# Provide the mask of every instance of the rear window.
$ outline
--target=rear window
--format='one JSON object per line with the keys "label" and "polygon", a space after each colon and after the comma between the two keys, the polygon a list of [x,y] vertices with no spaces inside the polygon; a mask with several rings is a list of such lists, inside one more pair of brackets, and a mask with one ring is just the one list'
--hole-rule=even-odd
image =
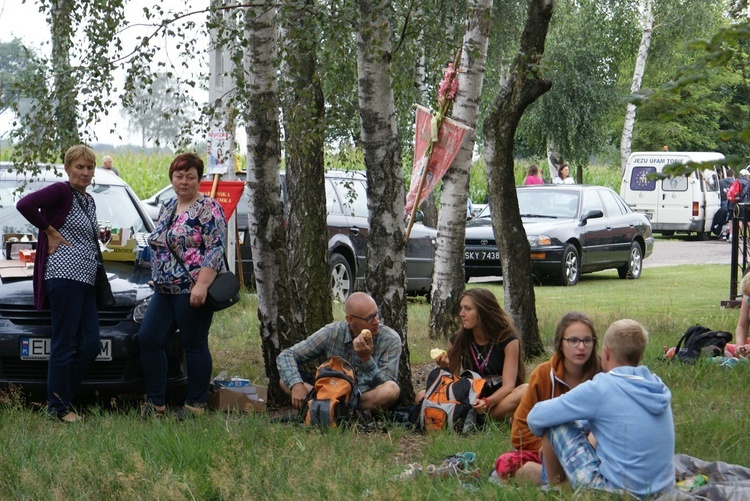
{"label": "rear window", "polygon": [[633,167],[630,182],[630,189],[633,191],[655,191],[656,180],[648,176],[656,172],[656,168],[649,166],[642,166],[640,167]]}

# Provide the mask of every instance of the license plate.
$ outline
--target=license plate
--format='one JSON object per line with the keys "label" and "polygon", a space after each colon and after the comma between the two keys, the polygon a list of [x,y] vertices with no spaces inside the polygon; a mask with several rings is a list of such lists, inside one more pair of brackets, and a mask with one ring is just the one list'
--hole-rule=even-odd
{"label": "license plate", "polygon": [[465,261],[474,260],[482,261],[485,260],[500,260],[500,255],[499,251],[465,251]]}
{"label": "license plate", "polygon": [[[50,347],[51,341],[49,338],[31,338],[25,337],[21,339],[20,356],[21,360],[49,360]],[[100,352],[95,361],[112,361],[112,339],[100,339],[101,347]]]}

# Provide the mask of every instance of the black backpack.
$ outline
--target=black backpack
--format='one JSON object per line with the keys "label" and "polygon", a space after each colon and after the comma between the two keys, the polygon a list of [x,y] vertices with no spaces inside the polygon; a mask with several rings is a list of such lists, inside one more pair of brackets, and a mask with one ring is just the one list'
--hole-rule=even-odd
{"label": "black backpack", "polygon": [[676,348],[676,355],[679,360],[685,363],[691,364],[700,358],[704,350],[711,356],[722,356],[727,343],[732,340],[732,334],[725,331],[714,331],[701,325],[696,324],[687,329],[678,342]]}

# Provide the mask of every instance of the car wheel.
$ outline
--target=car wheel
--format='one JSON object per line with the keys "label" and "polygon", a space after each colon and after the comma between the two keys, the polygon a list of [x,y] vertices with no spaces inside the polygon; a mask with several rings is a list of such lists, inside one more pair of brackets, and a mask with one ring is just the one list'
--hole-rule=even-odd
{"label": "car wheel", "polygon": [[631,245],[629,259],[628,263],[618,268],[618,274],[620,279],[638,279],[641,275],[643,263],[643,256],[641,248],[637,242],[633,242]]}
{"label": "car wheel", "polygon": [[340,254],[332,254],[329,261],[331,280],[331,290],[334,301],[345,302],[353,290],[354,282],[354,277],[349,262]]}
{"label": "car wheel", "polygon": [[577,284],[580,274],[580,270],[581,266],[578,252],[575,246],[571,244],[567,244],[564,248],[562,259],[561,270],[559,280],[561,285],[566,286],[573,286]]}

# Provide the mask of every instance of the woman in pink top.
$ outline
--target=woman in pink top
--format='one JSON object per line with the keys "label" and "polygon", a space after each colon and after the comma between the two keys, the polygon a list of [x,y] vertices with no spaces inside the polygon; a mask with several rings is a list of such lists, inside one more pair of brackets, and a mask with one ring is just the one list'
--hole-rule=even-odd
{"label": "woman in pink top", "polygon": [[540,174],[539,167],[535,164],[533,164],[529,167],[526,178],[525,177],[523,185],[531,185],[544,184],[544,180]]}

